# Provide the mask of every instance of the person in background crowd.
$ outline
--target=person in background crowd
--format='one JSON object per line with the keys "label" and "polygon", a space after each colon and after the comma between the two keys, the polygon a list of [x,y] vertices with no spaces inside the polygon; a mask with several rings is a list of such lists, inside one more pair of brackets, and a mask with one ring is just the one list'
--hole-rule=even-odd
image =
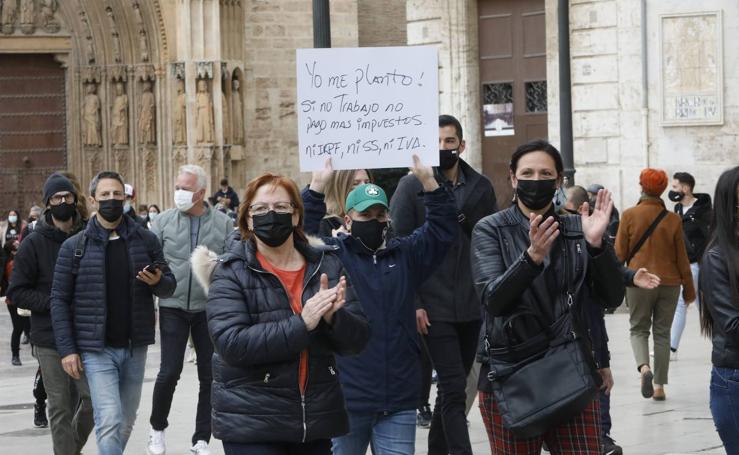
{"label": "person in background crowd", "polygon": [[[472,229],[479,220],[497,210],[495,193],[491,183],[460,158],[465,149],[462,127],[457,118],[442,114],[439,118],[439,131],[440,165],[435,170],[435,178],[445,190],[455,197],[460,228],[456,240],[440,265],[419,290],[417,296],[417,326],[427,345],[433,365],[438,375],[438,392],[429,434],[428,445],[429,455],[472,454],[465,412],[467,378],[475,360],[481,321],[481,311],[472,280],[470,256],[470,241]],[[401,178],[390,205],[395,233],[400,236],[407,236],[425,223],[426,209],[418,194],[424,189],[421,181],[412,173]]]}
{"label": "person in background crowd", "polygon": [[86,223],[89,219],[91,215],[91,211],[88,204],[88,198],[84,196],[86,194],[81,185],[76,175],[67,171],[63,171],[59,173],[71,181],[75,189],[75,193],[78,195],[77,210],[80,215],[82,221]]}
{"label": "person in background crowd", "polygon": [[23,230],[25,227],[25,223],[20,218],[20,212],[17,210],[10,210],[7,215],[5,221],[0,222],[0,248],[5,248],[8,243],[12,248],[12,243],[17,240],[21,240]]}
{"label": "person in background crowd", "polygon": [[[686,250],[680,217],[673,213],[668,213],[660,196],[668,185],[667,174],[662,170],[647,168],[641,172],[639,182],[643,191],[638,205],[623,212],[615,244],[616,254],[632,271],[644,267],[661,278],[661,285],[655,289],[626,288],[626,297],[629,308],[631,343],[638,370],[641,376],[641,392],[643,397],[661,401],[666,399],[664,387],[668,382],[670,347],[670,331],[681,286],[684,299],[689,304],[695,300],[696,294]],[[654,373],[650,367],[649,338],[651,328],[653,334],[654,354]]]}
{"label": "person in background crowd", "polygon": [[125,187],[125,192],[126,198],[124,203],[123,210],[124,215],[129,217],[135,222],[142,227],[147,228],[147,223],[146,219],[141,217],[137,214],[135,209],[136,197],[136,193],[134,187],[126,182]]}
{"label": "person in background crowd", "polygon": [[[566,189],[566,193],[567,197],[562,209],[563,215],[569,214],[574,215],[579,215],[582,208],[586,202],[591,202],[587,191],[581,186],[574,185]],[[592,208],[594,206],[590,205],[588,206]]]}
{"label": "person in background crowd", "polygon": [[[21,335],[26,334],[30,331],[30,318],[19,315],[16,306],[11,299],[6,296],[9,287],[9,282],[14,265],[15,256],[20,244],[19,235],[9,237],[5,237],[6,241],[0,253],[0,297],[5,296],[5,303],[10,314],[12,325],[12,330],[10,339],[11,353],[11,363],[15,366],[21,366],[20,353]],[[17,211],[11,211],[12,216],[17,216]],[[11,225],[10,230],[14,230]]]}
{"label": "person in background crowd", "polygon": [[228,199],[226,207],[231,210],[237,211],[240,204],[239,198],[237,194],[234,189],[230,187],[227,179],[223,178],[220,182],[220,186],[219,190],[214,193],[213,197],[216,202],[220,202],[222,198]]}
{"label": "person in background crowd", "polygon": [[[619,228],[619,224],[620,220],[619,212],[615,206],[614,207],[611,215],[611,219],[608,226],[608,232],[610,240],[614,242]],[[587,189],[588,194],[590,207],[594,207],[595,200],[597,195],[598,191],[604,189],[604,186],[600,184],[591,184]]]}
{"label": "person in background crowd", "polygon": [[9,295],[18,306],[31,311],[31,339],[38,362],[40,374],[37,373],[34,390],[36,399],[35,420],[46,420],[44,409],[44,394],[48,400],[48,412],[55,455],[78,455],[84,446],[94,425],[91,399],[85,373],[81,371],[79,380],[66,375],[56,348],[50,313],[50,297],[55,267],[61,245],[68,238],[83,229],[84,224],[78,212],[79,196],[71,181],[59,173],[53,173],[46,181],[43,188],[43,201],[46,208],[43,216],[38,220],[36,229],[23,241],[17,254],[9,291]]}
{"label": "person in background crowd", "polygon": [[121,455],[124,451],[133,427],[140,399],[146,359],[147,346],[155,342],[155,320],[153,296],[167,298],[175,291],[176,281],[165,260],[157,237],[123,213],[125,194],[124,183],[119,173],[104,171],[95,176],[90,184],[91,203],[96,212],[84,230],[67,239],[61,246],[55,268],[50,301],[53,332],[63,368],[74,380],[80,380],[83,370],[86,375],[92,400],[98,451],[100,455]]}
{"label": "person in background crowd", "polygon": [[137,212],[139,217],[146,220],[148,223],[148,206],[145,204],[140,204],[139,203]]}
{"label": "person in background crowd", "polygon": [[700,307],[701,325],[703,333],[712,338],[712,367],[710,387],[710,408],[716,429],[722,441],[727,455],[739,454],[739,369],[739,165],[726,171],[719,177],[714,194],[714,209],[712,219],[712,233],[701,262],[700,285],[702,300]]}
{"label": "person in background crowd", "polygon": [[169,424],[168,419],[176,386],[183,367],[185,350],[191,335],[198,359],[199,392],[191,452],[195,455],[210,455],[208,446],[211,436],[211,390],[212,374],[211,361],[213,346],[209,336],[205,310],[207,298],[202,286],[196,280],[192,280],[190,257],[197,246],[201,245],[220,255],[225,252],[225,240],[233,232],[233,223],[230,218],[204,203],[208,177],[204,169],[195,165],[185,165],[180,167],[174,186],[173,198],[176,207],[165,211],[153,221],[151,231],[156,235],[163,247],[163,253],[177,282],[176,290],[171,297],[159,299],[159,320],[161,351],[160,369],[154,385],[150,421],[151,427],[147,448],[150,455],[163,455],[166,451],[165,430]]}
{"label": "person in background crowd", "polygon": [[41,207],[34,205],[29,211],[29,215],[25,226],[23,230],[21,235],[21,239],[25,238],[35,229],[37,221],[41,217],[42,211]]}
{"label": "person in background crowd", "polygon": [[[599,191],[593,213],[585,204],[579,216],[557,215],[554,210],[553,197],[562,180],[564,168],[559,151],[547,142],[538,140],[519,146],[511,157],[510,175],[517,202],[508,209],[485,218],[476,225],[472,238],[472,269],[477,291],[481,298],[486,317],[485,326],[490,355],[480,372],[480,408],[488,434],[492,453],[510,455],[539,453],[544,441],[552,453],[567,455],[601,453],[599,404],[596,398],[568,420],[557,423],[538,436],[527,438],[518,436],[504,425],[501,410],[505,404],[496,402],[488,372],[496,373],[489,364],[493,361],[516,364],[525,360],[533,351],[524,354],[509,347],[513,342],[510,333],[516,334],[522,343],[531,343],[544,329],[565,317],[570,310],[561,297],[568,294],[575,306],[574,312],[586,315],[591,320],[589,306],[618,306],[624,297],[623,280],[610,278],[620,273],[617,260],[605,236],[613,203],[607,190]],[[607,392],[612,384],[608,367],[598,366]],[[539,316],[535,318],[514,316],[532,313]],[[543,349],[549,344],[550,339],[543,339]],[[507,381],[515,380],[516,376],[510,376]]]}
{"label": "person in background crowd", "polygon": [[344,218],[346,214],[345,202],[348,195],[353,189],[360,185],[372,183],[372,179],[369,171],[362,169],[357,170],[341,170],[333,172],[330,178],[324,185],[324,199],[326,207],[326,212],[325,216],[321,221],[318,233],[321,237],[331,237],[344,226]]}
{"label": "person in background crowd", "polygon": [[154,220],[158,217],[161,212],[161,211],[157,205],[153,204],[148,206],[147,211],[147,218],[146,216],[147,224],[147,228],[151,229],[151,226]]}
{"label": "person in background crowd", "polygon": [[[359,185],[349,193],[344,204],[346,232],[322,237],[325,244],[337,246],[337,254],[354,280],[355,292],[370,322],[370,341],[362,353],[351,358],[339,357],[340,381],[345,392],[350,423],[350,433],[333,439],[333,455],[364,454],[370,444],[375,455],[413,455],[415,451],[416,410],[420,388],[418,338],[415,316],[415,294],[425,280],[445,257],[451,244],[457,237],[457,213],[454,197],[438,185],[431,167],[424,167],[415,155],[412,173],[421,181],[427,218],[423,226],[406,237],[387,238],[388,228],[392,214],[388,212],[388,203],[384,190],[375,184]],[[306,212],[305,227],[307,234],[317,233],[326,212],[323,192],[334,175],[329,159],[323,171],[315,172],[309,188],[302,192]]]}
{"label": "person in background crowd", "polygon": [[266,174],[249,182],[239,212],[239,230],[229,237],[227,253],[215,261],[216,254],[200,247],[193,257],[193,267],[199,281],[207,288],[208,302],[206,308],[209,331],[215,347],[213,358],[213,435],[222,440],[226,455],[331,455],[331,438],[348,433],[349,424],[334,355],[356,355],[364,348],[369,337],[369,327],[342,263],[330,248],[310,246],[303,230],[304,208],[296,183],[285,177]]}
{"label": "person in background crowd", "polygon": [[[694,195],[695,180],[693,176],[686,172],[678,172],[673,175],[672,187],[668,194],[668,198],[675,203],[674,210],[681,218],[687,253],[690,265],[694,287],[698,289],[699,264],[708,240],[712,214],[710,195],[701,193]],[[675,315],[672,323],[670,340],[671,360],[677,360],[677,352],[686,322],[688,306],[681,294],[678,299]],[[700,296],[696,295],[696,305],[700,305]]]}

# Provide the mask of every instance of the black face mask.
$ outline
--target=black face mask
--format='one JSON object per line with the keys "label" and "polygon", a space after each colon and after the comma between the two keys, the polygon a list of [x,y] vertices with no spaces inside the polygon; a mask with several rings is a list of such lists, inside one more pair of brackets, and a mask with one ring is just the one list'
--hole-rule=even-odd
{"label": "black face mask", "polygon": [[452,168],[457,163],[459,158],[458,149],[451,150],[439,150],[440,155],[439,168],[442,170],[447,170]]}
{"label": "black face mask", "polygon": [[292,223],[292,214],[281,214],[272,210],[265,214],[256,216],[252,216],[253,224],[253,232],[262,242],[271,247],[277,247],[285,243],[290,236],[294,232],[294,227]]}
{"label": "black face mask", "polygon": [[668,193],[668,199],[673,202],[677,202],[681,201],[684,197],[686,193],[680,192],[678,192],[670,190]]}
{"label": "black face mask", "polygon": [[71,204],[63,203],[56,206],[51,206],[50,211],[54,219],[65,222],[72,218],[76,210],[76,203]]}
{"label": "black face mask", "polygon": [[532,210],[540,210],[546,207],[553,200],[556,189],[556,179],[538,180],[523,180],[519,179],[517,185],[516,192],[518,199],[528,208]]}
{"label": "black face mask", "polygon": [[103,219],[110,223],[112,223],[118,220],[122,217],[123,213],[123,207],[124,201],[116,199],[110,199],[98,201],[99,208],[98,212]]}
{"label": "black face mask", "polygon": [[385,235],[388,224],[387,222],[381,222],[375,219],[365,221],[352,221],[351,228],[351,234],[370,250],[375,251],[381,247],[385,239]]}

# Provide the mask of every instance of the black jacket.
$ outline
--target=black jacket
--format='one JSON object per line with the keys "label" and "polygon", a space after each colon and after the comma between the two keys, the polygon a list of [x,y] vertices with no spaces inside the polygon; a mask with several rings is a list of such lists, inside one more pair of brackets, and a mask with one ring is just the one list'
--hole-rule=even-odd
{"label": "black jacket", "polygon": [[[86,351],[99,351],[104,348],[107,310],[106,297],[106,273],[117,273],[105,269],[105,255],[110,232],[99,225],[96,218],[92,218],[85,229],[66,240],[61,246],[55,268],[50,301],[52,322],[57,350],[62,358],[70,354]],[[155,343],[155,320],[153,295],[163,298],[171,296],[177,286],[174,276],[166,264],[159,241],[153,233],[141,227],[131,217],[123,216],[122,223],[115,229],[125,242],[129,255],[129,271],[132,301],[132,313],[131,346],[143,346]],[[137,273],[153,262],[161,264],[162,276],[159,283],[152,287],[135,278]],[[74,257],[78,238],[83,235],[85,239],[84,253],[80,259],[78,273],[73,273]]]}
{"label": "black jacket", "polygon": [[[470,242],[472,230],[479,220],[497,211],[496,197],[493,187],[488,178],[478,173],[461,159],[459,164],[465,180],[463,206],[457,207],[460,226],[456,241],[451,246],[445,258],[436,270],[424,283],[417,295],[416,308],[426,310],[431,321],[454,322],[466,322],[480,320],[481,316],[479,302],[473,286],[470,262]],[[424,224],[426,217],[422,185],[415,175],[410,174],[402,177],[390,203],[393,231],[399,236],[407,236]],[[453,191],[446,182],[440,182],[449,192]]]}
{"label": "black jacket", "polygon": [[15,257],[13,273],[8,294],[14,304],[20,308],[31,310],[31,341],[34,345],[42,347],[55,348],[55,343],[51,320],[50,307],[50,297],[54,271],[60,247],[64,241],[81,230],[84,224],[77,221],[70,235],[54,226],[49,212],[44,217],[38,221],[29,236],[24,239]]}
{"label": "black jacket", "polygon": [[227,197],[231,203],[229,207],[231,210],[238,211],[240,203],[238,195],[233,189],[230,185],[225,192],[220,189],[214,193],[213,197],[217,203],[218,199],[222,197]]}
{"label": "black jacket", "polygon": [[[535,264],[526,252],[530,242],[528,236],[529,222],[516,205],[483,219],[474,229],[472,244],[472,260],[473,276],[476,288],[486,312],[486,331],[491,348],[507,348],[515,338],[526,341],[542,332],[542,323],[550,325],[568,311],[567,294],[571,296],[581,323],[591,320],[587,306],[599,302],[605,307],[618,307],[624,298],[624,280],[612,246],[604,238],[604,248],[596,250],[587,245],[583,235],[579,216],[558,216],[561,232],[544,264]],[[526,311],[540,319],[518,317],[512,325],[505,323],[508,317]]]}
{"label": "black jacket", "polygon": [[695,194],[696,200],[693,205],[689,210],[685,211],[681,203],[675,204],[675,213],[681,216],[682,220],[686,248],[689,260],[692,263],[698,262],[701,258],[709,238],[709,232],[712,215],[712,208],[710,195],[706,194]]}
{"label": "black jacket", "polygon": [[[714,366],[724,368],[739,369],[739,300],[734,300],[731,290],[725,254],[715,246],[704,253],[701,264],[700,275],[702,298],[701,304],[706,306],[709,311],[713,321],[712,342],[713,347],[712,354],[712,362]],[[739,276],[735,279],[739,283]]]}
{"label": "black jacket", "polygon": [[[329,438],[345,434],[350,430],[334,354],[355,355],[363,349],[369,338],[368,322],[348,280],[345,306],[335,313],[331,327],[323,321],[310,333],[300,315],[294,314],[283,286],[277,277],[263,269],[256,257],[256,247],[252,241],[242,242],[234,232],[226,254],[219,258],[209,289],[206,310],[209,332],[214,343],[212,399],[212,426],[214,437],[225,441],[242,443],[257,442],[298,442]],[[296,247],[307,261],[304,281],[303,304],[319,290],[321,273],[329,276],[329,287],[335,286],[342,275],[348,277],[337,255],[296,241]],[[303,350],[308,350],[308,377],[305,392],[301,397],[299,382],[299,359]]]}

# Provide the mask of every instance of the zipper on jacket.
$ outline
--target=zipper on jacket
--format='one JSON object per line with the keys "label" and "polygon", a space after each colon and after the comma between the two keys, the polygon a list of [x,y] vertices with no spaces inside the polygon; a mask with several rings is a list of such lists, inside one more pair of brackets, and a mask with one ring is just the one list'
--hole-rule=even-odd
{"label": "zipper on jacket", "polygon": [[[191,296],[192,286],[192,268],[190,265],[189,270],[190,270],[188,280],[188,286],[187,307],[187,311],[191,310],[190,309]],[[190,221],[189,236],[188,238],[190,242],[190,255],[191,257],[194,249],[192,246],[191,235],[192,224],[191,220],[187,220]],[[198,225],[198,231],[196,235],[195,248],[199,240],[199,236],[202,227],[201,222],[203,220],[199,220]]]}

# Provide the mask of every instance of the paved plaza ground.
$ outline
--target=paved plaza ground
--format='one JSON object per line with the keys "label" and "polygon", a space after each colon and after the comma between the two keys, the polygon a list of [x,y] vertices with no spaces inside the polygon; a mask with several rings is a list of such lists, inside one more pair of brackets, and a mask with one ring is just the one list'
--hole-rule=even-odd
{"label": "paved plaza ground", "polygon": [[[696,309],[691,307],[678,361],[671,364],[670,384],[666,389],[668,399],[661,403],[640,398],[638,378],[631,353],[628,334],[628,315],[622,312],[607,316],[612,362],[616,384],[612,399],[613,435],[624,448],[624,454],[632,455],[701,454],[715,455],[724,453],[712,422],[708,405],[708,389],[710,370],[710,342],[699,335]],[[31,356],[28,345],[21,346],[22,367],[11,366],[9,345],[10,317],[3,307],[0,317],[0,454],[49,455],[53,453],[49,430],[33,428],[32,383],[37,364]],[[197,393],[197,377],[195,365],[186,363],[175,397],[167,436],[168,454],[180,455],[189,453],[190,438],[193,427]],[[144,455],[149,426],[148,421],[154,379],[158,371],[160,348],[156,345],[150,347],[139,415],[126,454]],[[477,409],[473,407],[470,430],[475,455],[490,453],[486,434]],[[425,454],[426,441],[428,430],[417,431],[417,454]],[[88,455],[96,454],[94,434],[83,451]],[[213,455],[221,455],[223,451],[219,441],[214,440],[212,446]]]}

